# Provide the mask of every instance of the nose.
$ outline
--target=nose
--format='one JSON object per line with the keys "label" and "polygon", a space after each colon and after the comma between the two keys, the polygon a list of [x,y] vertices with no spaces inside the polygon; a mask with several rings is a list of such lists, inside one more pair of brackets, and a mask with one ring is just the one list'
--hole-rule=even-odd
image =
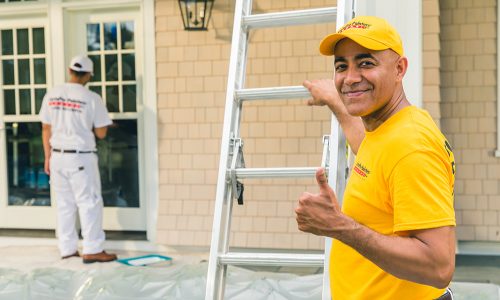
{"label": "nose", "polygon": [[361,74],[357,68],[355,67],[350,66],[346,71],[345,74],[345,78],[344,83],[347,85],[352,85],[360,82],[361,80]]}

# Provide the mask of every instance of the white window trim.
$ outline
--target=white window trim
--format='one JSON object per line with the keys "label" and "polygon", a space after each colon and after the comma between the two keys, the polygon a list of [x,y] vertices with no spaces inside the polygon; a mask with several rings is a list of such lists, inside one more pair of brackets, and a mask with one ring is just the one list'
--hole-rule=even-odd
{"label": "white window trim", "polygon": [[[497,45],[496,49],[497,49],[496,55],[497,65],[497,87],[496,91],[497,113],[497,126],[496,130],[497,136],[497,145],[494,154],[495,157],[500,157],[500,39],[499,41],[500,35],[500,20],[497,19],[497,32],[496,36],[497,40]],[[497,16],[499,16],[500,10],[500,5],[497,5]]]}

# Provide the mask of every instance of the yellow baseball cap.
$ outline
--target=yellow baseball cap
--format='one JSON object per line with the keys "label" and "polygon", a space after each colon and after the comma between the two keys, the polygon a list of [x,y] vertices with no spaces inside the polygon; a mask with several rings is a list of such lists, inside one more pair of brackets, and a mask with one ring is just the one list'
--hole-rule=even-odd
{"label": "yellow baseball cap", "polygon": [[321,54],[328,56],[334,55],[334,50],[337,43],[344,38],[348,38],[367,49],[376,50],[380,50],[391,49],[403,57],[403,48],[401,38],[395,29],[384,19],[372,16],[358,16],[347,23],[335,33],[328,35],[321,41],[319,49]]}

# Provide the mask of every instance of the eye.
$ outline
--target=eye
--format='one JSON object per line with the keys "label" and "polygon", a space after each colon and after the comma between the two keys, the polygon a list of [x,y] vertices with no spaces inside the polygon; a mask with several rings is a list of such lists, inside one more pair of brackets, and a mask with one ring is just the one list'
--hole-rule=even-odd
{"label": "eye", "polygon": [[364,66],[364,68],[376,66],[375,65],[372,61],[364,60],[366,61],[361,61],[359,64],[359,66],[363,68]]}
{"label": "eye", "polygon": [[336,64],[335,66],[335,70],[336,72],[340,72],[344,71],[347,67],[347,65],[345,64]]}

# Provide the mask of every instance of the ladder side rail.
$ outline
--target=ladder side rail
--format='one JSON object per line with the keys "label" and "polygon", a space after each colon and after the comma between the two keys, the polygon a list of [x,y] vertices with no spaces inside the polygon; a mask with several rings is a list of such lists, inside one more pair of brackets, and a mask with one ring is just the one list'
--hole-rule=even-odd
{"label": "ladder side rail", "polygon": [[264,28],[278,27],[313,24],[326,23],[330,23],[337,17],[337,7],[325,7],[327,8],[322,8],[290,11],[258,14],[243,17],[243,21],[244,25],[251,29]]}
{"label": "ladder side rail", "polygon": [[[232,202],[232,185],[226,181],[226,171],[230,162],[229,155],[231,144],[231,139],[239,130],[239,124],[235,126],[235,118],[239,122],[241,106],[241,102],[235,100],[235,90],[239,88],[243,85],[247,50],[247,43],[248,35],[242,26],[242,17],[251,13],[252,0],[237,0],[235,6],[235,11],[228,77],[226,94],[226,98],[219,167],[212,233],[211,245],[207,275],[205,300],[223,299],[227,269],[227,265],[221,265],[218,258],[221,253],[226,253],[228,249],[229,233],[231,218]],[[233,152],[238,149],[232,149]]]}
{"label": "ladder side rail", "polygon": [[[336,194],[339,205],[342,205],[343,196],[346,184],[347,164],[347,149],[345,136],[336,117],[332,113],[331,126],[332,140],[337,140],[337,143],[330,143],[329,181],[329,185],[332,187]],[[329,260],[332,244],[332,239],[327,237],[325,239],[325,257],[324,264],[323,285],[322,300],[331,300],[332,298],[330,286],[330,258]],[[355,0],[339,0],[337,3],[337,11],[336,28],[339,29],[349,20],[355,16]]]}

